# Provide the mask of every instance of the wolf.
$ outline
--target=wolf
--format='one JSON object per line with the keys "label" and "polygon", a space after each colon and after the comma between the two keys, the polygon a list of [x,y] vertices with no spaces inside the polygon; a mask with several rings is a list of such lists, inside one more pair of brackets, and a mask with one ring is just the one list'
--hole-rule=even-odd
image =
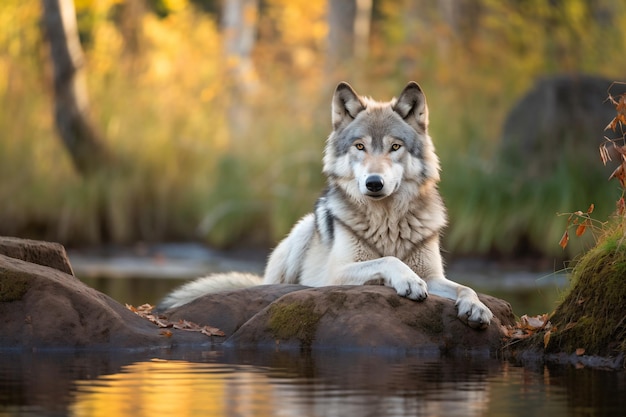
{"label": "wolf", "polygon": [[439,161],[431,138],[428,133],[428,109],[424,93],[416,82],[409,82],[398,97],[388,102],[380,102],[357,94],[348,83],[342,82],[336,87],[332,100],[332,132],[327,139],[323,159],[323,173],[327,179],[327,187],[315,204],[313,212],[304,216],[270,254],[263,278],[249,274],[237,273],[217,274],[192,281],[169,294],[156,308],[162,311],[183,305],[207,293],[262,284],[285,284],[294,283],[315,287],[334,285],[360,285],[376,283],[392,287],[401,296],[418,301],[426,299],[429,293],[455,300],[459,318],[473,328],[487,328],[493,317],[492,312],[479,299],[475,291],[446,278],[440,248],[440,236],[447,221],[445,207],[437,188],[440,177]]}

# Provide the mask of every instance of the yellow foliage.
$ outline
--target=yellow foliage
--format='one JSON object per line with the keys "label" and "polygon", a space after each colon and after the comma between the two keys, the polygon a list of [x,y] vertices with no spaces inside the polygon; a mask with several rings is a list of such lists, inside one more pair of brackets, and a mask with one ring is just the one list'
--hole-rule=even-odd
{"label": "yellow foliage", "polygon": [[[112,234],[131,234],[139,217],[144,235],[174,228],[180,235],[191,236],[200,218],[227,199],[212,181],[225,152],[233,153],[237,170],[248,166],[249,185],[234,181],[226,187],[233,192],[246,188],[234,203],[262,207],[268,229],[278,238],[313,201],[322,185],[319,157],[330,126],[329,111],[330,93],[337,80],[325,72],[328,0],[266,0],[259,12],[248,10],[246,21],[258,21],[258,34],[251,61],[260,86],[253,98],[233,98],[230,66],[239,66],[243,61],[224,58],[219,16],[197,10],[189,0],[159,0],[168,13],[160,17],[149,7],[130,27],[138,32],[138,48],[129,50],[118,12],[129,0],[75,0],[85,52],[92,112],[109,145],[134,163],[133,172],[106,187],[106,193],[74,177],[61,144],[55,138],[47,46],[42,40],[39,1],[3,0],[0,9],[0,123],[0,177],[9,179],[0,186],[0,217],[17,228],[34,217],[52,237],[76,234],[89,241],[99,228],[95,213],[101,198],[114,200],[109,215],[119,223]],[[451,28],[434,1],[419,7],[411,0],[375,1],[369,59],[354,66],[346,59],[345,74],[357,89],[387,99],[411,78],[417,80],[426,90],[432,110],[431,129],[445,160],[445,150],[493,149],[506,111],[538,75],[567,71],[596,72],[610,76],[626,73],[626,25],[619,25],[626,15],[626,3],[610,2],[614,26],[593,22],[586,0],[562,1],[557,9],[544,0],[481,0],[478,22],[461,35]],[[250,220],[246,209],[228,225],[229,231]],[[15,191],[32,188],[32,197]],[[239,103],[249,111],[236,112]]]}

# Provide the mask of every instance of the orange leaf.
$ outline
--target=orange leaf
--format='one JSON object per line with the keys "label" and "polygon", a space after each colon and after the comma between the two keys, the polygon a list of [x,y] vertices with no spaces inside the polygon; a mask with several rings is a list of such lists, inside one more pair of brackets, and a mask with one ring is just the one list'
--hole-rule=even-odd
{"label": "orange leaf", "polygon": [[164,336],[169,338],[172,337],[172,332],[168,330],[162,330],[158,333]]}
{"label": "orange leaf", "polygon": [[595,207],[596,206],[592,203],[589,207],[587,211],[587,214],[591,214],[593,211]]}
{"label": "orange leaf", "polygon": [[563,235],[559,243],[560,246],[564,249],[565,249],[568,243],[569,239],[569,235],[567,230],[566,230]]}
{"label": "orange leaf", "polygon": [[622,186],[623,187],[625,187],[626,185],[625,181],[626,177],[626,173],[624,169],[624,165],[620,164],[613,172],[610,176],[609,179],[610,180],[613,178],[617,178]]}
{"label": "orange leaf", "polygon": [[544,337],[544,350],[548,346],[551,335],[551,330],[550,332],[549,330],[545,332]]}
{"label": "orange leaf", "polygon": [[576,230],[576,236],[579,237],[583,235],[586,229],[587,224],[587,221],[585,221],[585,222],[579,225]]}
{"label": "orange leaf", "polygon": [[581,356],[584,355],[585,351],[585,349],[583,348],[577,348],[575,352],[577,356]]}

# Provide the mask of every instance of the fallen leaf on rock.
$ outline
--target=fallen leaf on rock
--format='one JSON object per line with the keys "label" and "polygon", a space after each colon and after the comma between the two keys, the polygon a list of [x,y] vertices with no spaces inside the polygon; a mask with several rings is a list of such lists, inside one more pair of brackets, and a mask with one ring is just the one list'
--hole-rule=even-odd
{"label": "fallen leaf on rock", "polygon": [[581,356],[584,355],[585,351],[585,349],[583,348],[577,348],[575,352],[577,356]]}
{"label": "fallen leaf on rock", "polygon": [[[185,320],[180,320],[175,323],[171,322],[164,316],[158,316],[152,313],[154,306],[148,304],[144,304],[138,307],[126,304],[127,308],[139,316],[150,321],[159,327],[164,329],[168,328],[172,328],[180,330],[198,332],[208,336],[225,336],[224,332],[214,327],[208,326],[201,326],[195,323]],[[161,330],[160,334],[170,338],[173,333],[168,330]]]}
{"label": "fallen leaf on rock", "polygon": [[525,339],[535,334],[540,331],[547,331],[544,335],[544,348],[549,342],[552,330],[556,330],[549,320],[549,315],[546,314],[530,317],[524,314],[514,326],[500,326],[506,336],[513,340]]}
{"label": "fallen leaf on rock", "polygon": [[539,315],[531,317],[524,315],[520,318],[520,327],[526,330],[534,331],[545,328],[550,323],[547,318],[549,318],[547,314],[542,314],[544,315]]}
{"label": "fallen leaf on rock", "polygon": [[544,335],[544,350],[548,346],[551,335],[551,331],[549,329]]}

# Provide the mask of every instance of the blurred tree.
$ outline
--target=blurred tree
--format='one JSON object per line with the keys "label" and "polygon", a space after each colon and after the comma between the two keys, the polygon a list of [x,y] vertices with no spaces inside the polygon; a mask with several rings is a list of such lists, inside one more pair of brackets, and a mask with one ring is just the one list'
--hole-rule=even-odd
{"label": "blurred tree", "polygon": [[63,142],[70,154],[75,167],[82,175],[88,175],[102,168],[110,158],[110,154],[104,144],[98,131],[90,118],[84,66],[84,57],[78,35],[75,10],[73,0],[42,0],[43,10],[43,24],[49,45],[54,74],[55,116],[56,125]]}
{"label": "blurred tree", "polygon": [[126,0],[118,4],[116,10],[116,16],[119,29],[124,41],[124,50],[127,56],[132,60],[141,53],[143,30],[142,19],[147,10],[146,0]]}
{"label": "blurred tree", "polygon": [[366,58],[368,51],[372,9],[372,0],[346,0],[338,1],[328,0],[327,18],[328,24],[328,59],[327,64],[329,72],[333,72],[339,69],[354,58],[361,59]]}
{"label": "blurred tree", "polygon": [[226,60],[226,66],[230,81],[230,90],[228,108],[227,112],[229,129],[232,137],[239,137],[244,134],[250,123],[251,113],[248,103],[248,98],[258,89],[258,78],[252,57],[252,53],[255,43],[258,19],[258,0],[226,0],[223,6],[222,16],[223,48]]}
{"label": "blurred tree", "polygon": [[236,84],[236,89],[243,93],[254,90],[258,81],[252,58],[252,53],[255,42],[258,18],[258,0],[227,0],[224,5],[222,18],[223,34],[223,43],[227,61],[228,68]]}

